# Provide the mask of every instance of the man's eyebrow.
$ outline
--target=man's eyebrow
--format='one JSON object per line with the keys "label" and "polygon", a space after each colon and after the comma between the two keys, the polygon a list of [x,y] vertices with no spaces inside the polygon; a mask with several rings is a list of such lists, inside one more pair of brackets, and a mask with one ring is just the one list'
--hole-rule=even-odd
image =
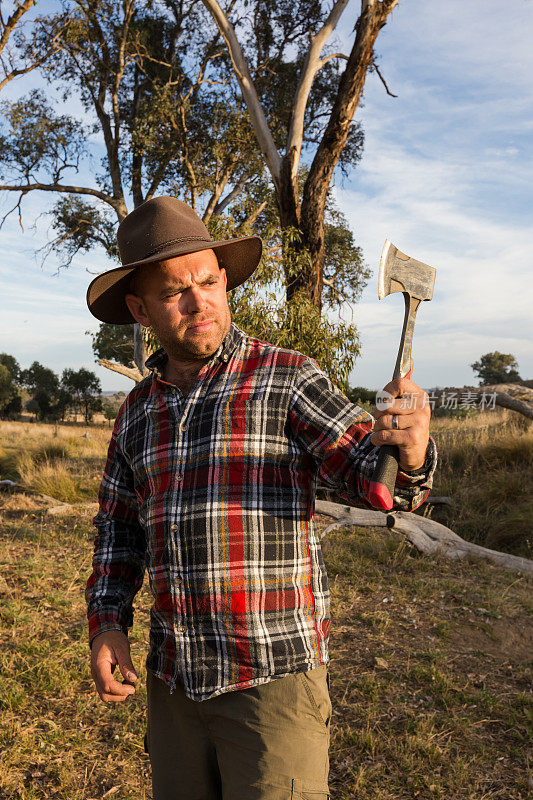
{"label": "man's eyebrow", "polygon": [[[172,279],[161,288],[160,296],[164,296],[172,291],[179,291],[188,288],[189,284],[185,284],[180,281]],[[211,282],[217,282],[221,275],[208,272],[200,275],[196,282],[198,284],[205,284]]]}

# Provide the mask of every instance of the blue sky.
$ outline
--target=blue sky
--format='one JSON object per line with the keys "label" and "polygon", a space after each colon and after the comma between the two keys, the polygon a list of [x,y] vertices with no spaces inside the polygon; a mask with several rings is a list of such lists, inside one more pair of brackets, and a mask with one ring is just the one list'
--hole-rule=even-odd
{"label": "blue sky", "polygon": [[[469,4],[455,0],[403,0],[378,38],[379,65],[397,99],[388,97],[376,74],[368,76],[363,105],[358,112],[367,137],[362,161],[349,180],[336,179],[335,194],[374,273],[352,315],[361,335],[362,353],[352,376],[352,384],[377,388],[391,379],[404,309],[400,294],[377,300],[377,272],[382,244],[387,237],[403,251],[437,268],[434,299],[420,307],[414,340],[415,380],[424,387],[475,383],[469,364],[487,351],[498,350],[515,354],[523,378],[533,378],[531,255],[533,104],[533,48],[533,3],[528,0],[470,0]],[[24,201],[23,232],[12,215],[0,232],[0,279],[1,289],[0,350],[14,354],[25,367],[35,359],[60,372],[66,367],[86,366],[97,371],[104,389],[130,389],[132,382],[95,365],[86,330],[96,330],[97,324],[85,307],[85,292],[92,272],[111,267],[100,253],[76,258],[72,267],[56,276],[57,265],[51,258],[42,269],[33,252],[46,241],[48,220],[40,215],[52,205],[52,196],[36,192]],[[338,37],[352,29],[359,5],[352,0]],[[0,209],[6,209],[15,197],[0,197]],[[3,98],[14,97],[21,89],[13,85]]]}

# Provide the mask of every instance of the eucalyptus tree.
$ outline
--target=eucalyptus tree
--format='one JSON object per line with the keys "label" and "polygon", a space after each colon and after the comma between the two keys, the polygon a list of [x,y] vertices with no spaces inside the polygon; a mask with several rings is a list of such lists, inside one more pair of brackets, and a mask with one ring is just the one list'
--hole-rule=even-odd
{"label": "eucalyptus tree", "polygon": [[[223,38],[266,165],[270,173],[278,201],[280,223],[287,237],[284,261],[288,301],[297,295],[307,297],[311,304],[320,310],[323,300],[325,259],[327,242],[325,220],[327,199],[336,166],[347,169],[357,161],[362,144],[361,128],[353,121],[369,71],[376,71],[384,83],[374,53],[375,40],[399,0],[361,0],[360,16],[350,20],[349,53],[340,52],[329,42],[350,0],[335,0],[332,4],[317,0],[244,0],[240,5],[232,1],[225,10],[217,0],[202,0]],[[308,163],[308,172],[303,191],[298,191],[302,159]]]}
{"label": "eucalyptus tree", "polygon": [[[59,111],[43,90],[36,89],[16,101],[2,104],[2,131],[0,137],[0,190],[18,194],[17,207],[29,192],[40,191],[59,196],[51,212],[55,236],[48,249],[59,252],[68,266],[75,254],[90,251],[97,245],[116,258],[115,228],[131,209],[163,190],[184,195],[195,208],[202,200],[204,222],[223,210],[265,169],[238,96],[232,104],[216,90],[224,81],[220,74],[212,80],[210,67],[220,55],[217,32],[209,38],[200,36],[196,2],[182,3],[172,16],[155,4],[141,0],[73,0],[64,4],[60,12],[40,21],[37,33],[43,49],[51,35],[56,35],[60,21],[68,15],[68,25],[61,27],[61,48],[47,59],[43,74],[60,98],[64,110],[79,102],[85,117]],[[138,351],[136,363],[142,373],[144,356]]]}
{"label": "eucalyptus tree", "polygon": [[[0,139],[0,190],[18,194],[17,207],[29,192],[43,191],[57,198],[51,212],[54,236],[48,247],[69,265],[76,254],[91,252],[97,245],[116,260],[116,226],[131,209],[162,191],[182,196],[198,211],[214,235],[240,235],[254,230],[265,237],[265,257],[253,280],[231,297],[235,318],[252,332],[313,355],[336,378],[345,381],[359,350],[356,326],[332,318],[331,312],[357,300],[368,274],[347,223],[326,193],[321,221],[325,243],[320,269],[320,297],[310,291],[308,258],[294,214],[288,217],[268,158],[269,177],[255,120],[233,75],[232,57],[200,0],[150,2],[143,0],[66,0],[56,15],[52,14],[37,27],[42,47],[60,29],[61,49],[48,58],[42,70],[52,92],[36,91],[3,106]],[[281,0],[252,4],[254,15],[249,47],[255,54],[255,81],[277,147],[281,149],[292,124],[291,99],[306,57],[302,43],[321,22],[324,13],[318,0],[302,0],[297,9]],[[308,94],[301,146],[312,147],[319,141],[327,108],[338,92],[339,73],[336,59],[327,57]],[[346,170],[360,158],[363,139],[359,126],[352,125],[337,161]],[[135,326],[137,369],[115,360],[104,365],[137,379],[143,373],[144,351],[139,326]],[[297,162],[294,207],[304,206],[310,174],[301,161]],[[84,114],[65,113],[77,104]],[[231,0],[228,14],[238,2]]]}

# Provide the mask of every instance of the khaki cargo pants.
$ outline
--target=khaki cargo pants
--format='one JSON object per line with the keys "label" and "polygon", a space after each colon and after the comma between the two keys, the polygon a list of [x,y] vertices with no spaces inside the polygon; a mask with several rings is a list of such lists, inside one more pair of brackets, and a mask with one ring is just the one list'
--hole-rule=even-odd
{"label": "khaki cargo pants", "polygon": [[247,689],[228,692],[202,702],[189,700],[179,685],[172,694],[166,684],[149,671],[147,681],[148,705],[147,747],[152,765],[154,800],[328,800],[328,755],[331,706],[327,668],[322,666],[307,672],[301,672]]}

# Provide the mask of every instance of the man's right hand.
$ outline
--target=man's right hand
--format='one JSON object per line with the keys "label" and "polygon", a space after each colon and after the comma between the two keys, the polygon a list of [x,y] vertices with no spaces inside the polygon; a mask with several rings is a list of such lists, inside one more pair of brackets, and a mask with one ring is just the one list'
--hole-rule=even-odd
{"label": "man's right hand", "polygon": [[[101,633],[93,640],[91,652],[91,673],[100,697],[104,702],[120,702],[136,692],[133,683],[138,679],[131,659],[130,648],[127,636],[123,632],[116,630],[109,630]],[[124,683],[115,680],[112,673],[117,665],[124,679]]]}

